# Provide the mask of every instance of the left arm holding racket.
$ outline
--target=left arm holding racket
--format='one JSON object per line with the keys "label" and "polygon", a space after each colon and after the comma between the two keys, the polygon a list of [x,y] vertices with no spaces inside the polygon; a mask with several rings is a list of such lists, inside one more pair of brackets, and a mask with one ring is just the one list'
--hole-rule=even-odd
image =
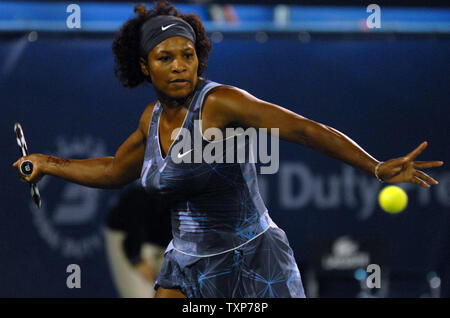
{"label": "left arm holding racket", "polygon": [[33,172],[29,176],[21,174],[21,178],[31,183],[36,183],[45,175],[52,175],[74,183],[90,187],[99,188],[120,188],[138,178],[143,159],[145,146],[140,141],[139,132],[134,132],[121,146],[114,157],[106,157],[78,160],[74,159],[58,158],[51,156],[40,154],[34,154],[21,158],[13,164],[19,169],[21,164],[25,160],[30,160],[33,164]]}
{"label": "left arm holding racket", "polygon": [[[127,139],[119,148],[114,157],[106,157],[78,160],[74,159],[58,158],[51,156],[40,154],[33,154],[20,158],[12,165],[19,170],[20,177],[26,181],[32,183],[36,183],[45,175],[52,175],[80,185],[97,188],[120,188],[133,181],[139,178],[144,156],[146,139],[144,127],[146,121],[141,117],[140,125]],[[21,164],[28,160],[33,164],[32,175],[25,175],[21,173],[20,168]],[[147,113],[144,112],[143,117]]]}

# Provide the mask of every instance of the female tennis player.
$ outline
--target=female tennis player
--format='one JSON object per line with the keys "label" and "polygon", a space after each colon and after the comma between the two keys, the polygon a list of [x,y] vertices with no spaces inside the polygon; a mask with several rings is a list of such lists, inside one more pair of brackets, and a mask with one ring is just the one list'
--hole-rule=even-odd
{"label": "female tennis player", "polygon": [[[411,182],[427,188],[438,182],[419,169],[442,166],[440,161],[419,162],[414,160],[428,145],[424,142],[406,156],[383,161],[376,160],[350,139],[335,129],[308,119],[279,106],[261,100],[238,88],[220,84],[201,78],[211,46],[201,22],[193,15],[183,15],[163,0],[148,12],[143,6],[135,7],[137,16],[127,21],[116,35],[113,45],[117,75],[124,87],[134,87],[146,81],[151,82],[159,99],[148,105],[141,116],[138,127],[119,148],[114,157],[75,160],[35,154],[20,159],[13,165],[18,168],[24,159],[31,160],[35,166],[31,176],[20,176],[28,182],[37,182],[43,175],[52,175],[84,186],[103,188],[120,188],[138,178],[147,192],[159,195],[171,202],[172,241],[167,248],[161,272],[155,284],[156,297],[305,297],[299,270],[285,234],[271,219],[258,191],[255,163],[175,163],[171,151],[182,139],[179,134],[173,142],[171,135],[174,130],[181,127],[193,134],[196,128],[202,133],[202,147],[221,140],[206,139],[204,132],[211,127],[224,131],[229,127],[278,128],[281,139],[312,148],[346,163],[388,183]],[[193,125],[201,118],[201,127]]]}

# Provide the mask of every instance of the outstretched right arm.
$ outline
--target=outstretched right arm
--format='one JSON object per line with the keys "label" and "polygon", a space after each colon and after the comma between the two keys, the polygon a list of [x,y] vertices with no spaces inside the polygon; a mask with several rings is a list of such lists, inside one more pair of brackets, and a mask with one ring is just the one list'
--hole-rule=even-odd
{"label": "outstretched right arm", "polygon": [[119,148],[113,157],[104,157],[78,160],[61,158],[39,154],[33,154],[29,156],[21,158],[13,165],[18,168],[23,160],[29,160],[33,162],[33,173],[27,177],[21,175],[21,178],[29,182],[37,183],[44,175],[52,175],[80,185],[97,188],[120,188],[139,178],[144,156],[146,143],[148,126],[154,104],[150,104],[146,109],[142,115],[138,127],[126,140]]}

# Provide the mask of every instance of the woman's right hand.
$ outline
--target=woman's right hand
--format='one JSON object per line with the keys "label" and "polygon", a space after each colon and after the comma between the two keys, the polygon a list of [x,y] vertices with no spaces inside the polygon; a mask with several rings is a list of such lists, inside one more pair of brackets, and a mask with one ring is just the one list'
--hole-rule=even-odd
{"label": "woman's right hand", "polygon": [[[38,183],[43,176],[45,175],[44,170],[44,169],[46,162],[46,156],[41,154],[31,154],[31,155],[19,158],[12,166],[16,167],[20,178],[25,181],[32,183]],[[33,165],[33,170],[31,175],[25,175],[20,171],[20,167],[23,161],[25,161],[26,160],[31,161]]]}

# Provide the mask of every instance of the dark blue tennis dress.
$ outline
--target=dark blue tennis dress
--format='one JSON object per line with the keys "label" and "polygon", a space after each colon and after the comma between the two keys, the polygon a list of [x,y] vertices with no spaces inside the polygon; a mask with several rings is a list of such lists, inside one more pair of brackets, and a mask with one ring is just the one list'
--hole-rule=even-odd
{"label": "dark blue tennis dress", "polygon": [[[164,263],[155,285],[170,289],[178,288],[188,297],[202,297],[213,298],[220,297],[235,298],[250,297],[254,298],[271,297],[305,297],[299,270],[285,234],[271,219],[259,193],[255,164],[250,162],[238,163],[226,163],[226,160],[213,162],[201,159],[199,163],[194,163],[194,136],[200,136],[202,149],[215,142],[223,142],[223,159],[231,146],[224,140],[209,141],[201,133],[200,125],[195,124],[200,118],[203,102],[208,91],[221,84],[203,80],[196,90],[182,127],[188,131],[192,138],[187,138],[180,132],[171,146],[165,158],[162,157],[159,140],[159,120],[162,110],[161,104],[157,102],[154,108],[149,130],[145,156],[141,174],[141,182],[147,192],[158,195],[171,203],[171,219],[173,239],[166,250]],[[181,162],[174,160],[171,156],[188,156],[193,159],[189,162]],[[174,153],[173,149],[179,143],[184,143],[186,151]],[[238,151],[239,146],[232,146],[232,151]]]}

